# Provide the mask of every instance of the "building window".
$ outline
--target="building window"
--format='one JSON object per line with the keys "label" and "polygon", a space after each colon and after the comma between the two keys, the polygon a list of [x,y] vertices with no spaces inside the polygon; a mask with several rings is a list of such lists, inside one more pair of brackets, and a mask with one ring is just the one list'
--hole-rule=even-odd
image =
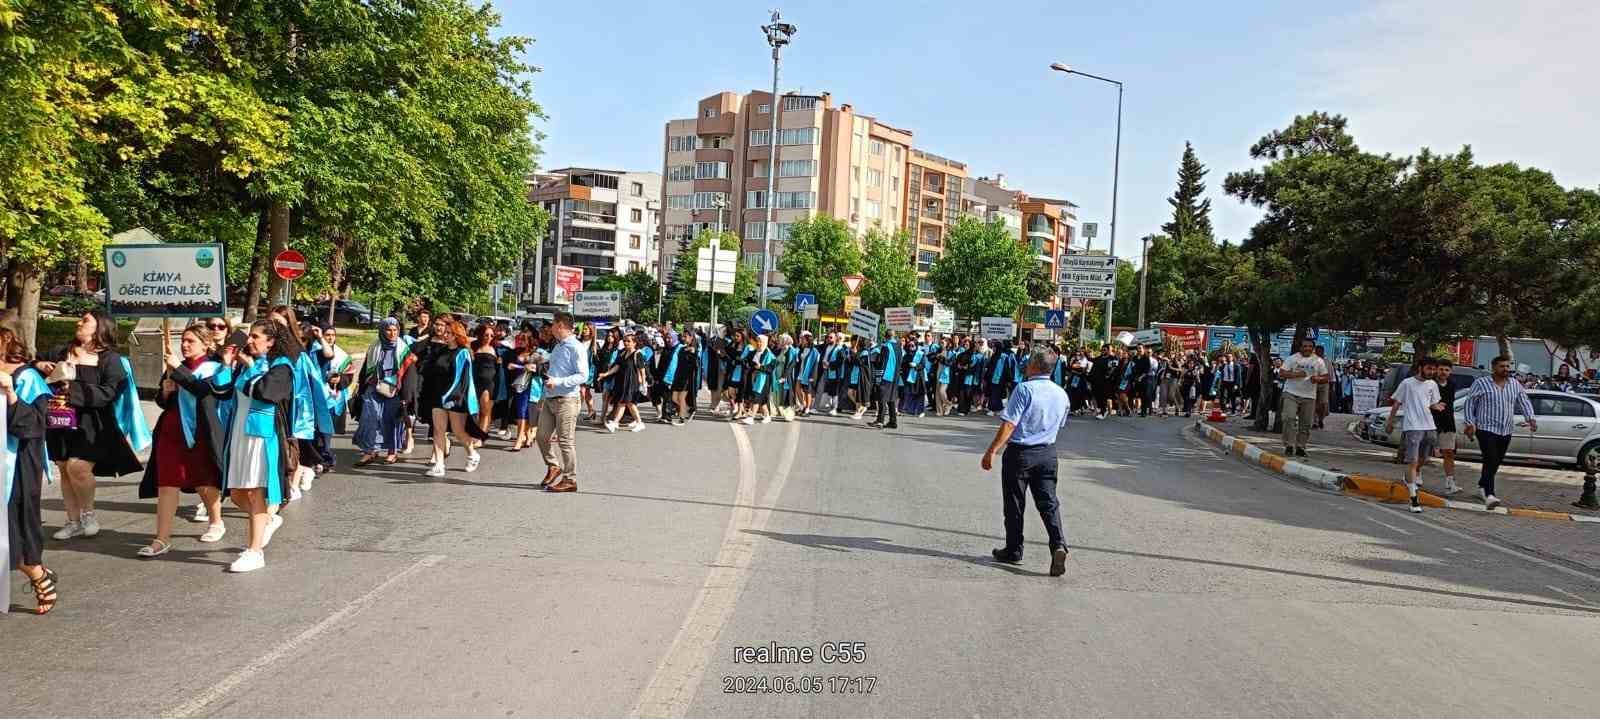
{"label": "building window", "polygon": [[642,267],[640,261],[629,261],[628,265],[630,273],[637,272],[641,271]]}
{"label": "building window", "polygon": [[919,250],[917,254],[917,272],[924,273],[931,271],[932,264],[937,260],[938,256],[935,252],[923,250]]}
{"label": "building window", "polygon": [[766,207],[765,200],[766,193],[763,191],[747,191],[746,207],[752,209],[760,209]]}
{"label": "building window", "polygon": [[872,169],[868,169],[866,173],[866,184],[870,187],[881,187],[883,182],[883,174],[880,170]]}
{"label": "building window", "polygon": [[881,202],[873,200],[868,200],[866,203],[866,215],[868,219],[877,219],[881,217],[881,211],[882,207]]}
{"label": "building window", "polygon": [[901,160],[901,148],[897,145],[892,148],[892,161],[898,164]]}
{"label": "building window", "polygon": [[632,208],[630,211],[630,221],[633,223],[641,223],[643,220],[643,214],[641,209],[637,208]]}
{"label": "building window", "polygon": [[629,243],[630,249],[642,249],[642,240],[640,235],[629,235]]}
{"label": "building window", "polygon": [[758,114],[770,114],[770,104],[766,103],[762,103],[758,105]]}
{"label": "building window", "polygon": [[809,209],[814,205],[815,193],[807,191],[799,191],[797,192],[776,192],[774,199],[774,206],[779,209]]}
{"label": "building window", "polygon": [[719,109],[714,107],[706,107],[703,113],[704,118],[711,119],[718,117],[719,113]]}
{"label": "building window", "polygon": [[816,161],[809,159],[805,160],[780,160],[778,167],[778,177],[809,177],[815,175]]}
{"label": "building window", "polygon": [[783,107],[784,111],[808,110],[812,110],[816,109],[818,102],[818,98],[814,97],[802,97],[792,96],[783,98]]}
{"label": "building window", "polygon": [[697,148],[697,136],[691,135],[686,136],[672,136],[669,140],[669,150],[675,152],[692,151]]}
{"label": "building window", "polygon": [[743,253],[743,260],[746,265],[759,271],[762,269],[762,252],[748,251]]}
{"label": "building window", "polygon": [[882,140],[872,140],[869,145],[870,153],[875,156],[881,156],[884,154],[885,144]]}
{"label": "building window", "polygon": [[858,166],[852,166],[852,182],[859,183],[861,179],[861,168]]}
{"label": "building window", "polygon": [[754,159],[751,163],[751,169],[750,176],[754,178],[763,178],[767,177],[767,172],[768,162]]}
{"label": "building window", "polygon": [[668,168],[668,177],[669,181],[688,181],[694,179],[695,166],[691,165],[677,165]]}
{"label": "building window", "polygon": [[695,166],[695,179],[728,179],[728,162],[697,162]]}
{"label": "building window", "polygon": [[643,183],[636,182],[632,182],[630,186],[630,195],[636,197],[642,197],[644,193],[644,187]]}
{"label": "building window", "polygon": [[[744,226],[744,231],[742,238],[748,240],[764,240],[766,225],[765,221],[747,221]],[[790,239],[792,223],[776,223],[775,241],[784,241]]]}
{"label": "building window", "polygon": [[890,181],[890,192],[891,196],[898,196],[898,189],[901,185],[899,176],[891,176]]}
{"label": "building window", "polygon": [[716,192],[696,192],[691,194],[669,195],[667,204],[668,209],[689,210],[701,210],[714,209],[716,198],[726,198],[726,193]]}
{"label": "building window", "polygon": [[804,128],[780,129],[778,139],[778,145],[812,145],[817,144],[818,134],[816,127],[805,127]]}
{"label": "building window", "polygon": [[770,130],[751,130],[749,144],[752,146],[765,146],[769,144]]}

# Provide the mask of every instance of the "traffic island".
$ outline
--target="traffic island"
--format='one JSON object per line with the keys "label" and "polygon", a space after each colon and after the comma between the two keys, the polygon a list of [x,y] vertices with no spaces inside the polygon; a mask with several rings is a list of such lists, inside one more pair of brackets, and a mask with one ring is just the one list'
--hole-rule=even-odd
{"label": "traffic island", "polygon": [[[1409,503],[1409,493],[1404,482],[1377,475],[1375,471],[1347,471],[1321,466],[1308,460],[1293,459],[1257,446],[1277,439],[1257,432],[1249,436],[1231,434],[1218,424],[1202,420],[1193,424],[1193,431],[1200,437],[1241,459],[1317,489],[1367,497],[1390,503]],[[1536,507],[1500,507],[1490,510],[1480,503],[1453,500],[1425,490],[1419,492],[1419,503],[1426,507],[1489,513],[1528,518],[1574,522],[1600,523],[1600,517]],[[1313,445],[1312,454],[1345,465],[1387,463],[1369,458],[1362,462],[1348,456],[1350,448],[1318,447]],[[1331,430],[1322,430],[1312,437],[1314,444],[1318,435],[1327,435]],[[1342,427],[1343,423],[1335,424],[1330,417],[1330,426]]]}

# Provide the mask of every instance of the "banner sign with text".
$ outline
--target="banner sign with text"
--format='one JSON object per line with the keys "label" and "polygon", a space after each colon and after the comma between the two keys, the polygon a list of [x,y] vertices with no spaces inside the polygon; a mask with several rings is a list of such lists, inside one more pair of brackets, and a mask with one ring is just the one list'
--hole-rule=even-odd
{"label": "banner sign with text", "polygon": [[114,316],[153,317],[216,317],[226,312],[226,288],[224,250],[221,244],[175,244],[143,244],[109,245],[105,248],[107,311]]}
{"label": "banner sign with text", "polygon": [[1352,409],[1354,413],[1359,414],[1375,409],[1379,392],[1380,380],[1356,379],[1352,381]]}

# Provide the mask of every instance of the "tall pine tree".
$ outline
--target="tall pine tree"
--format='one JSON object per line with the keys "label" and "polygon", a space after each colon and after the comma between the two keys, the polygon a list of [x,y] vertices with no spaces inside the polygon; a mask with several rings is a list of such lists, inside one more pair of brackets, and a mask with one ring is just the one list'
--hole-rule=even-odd
{"label": "tall pine tree", "polygon": [[1186,142],[1178,174],[1178,184],[1174,194],[1168,201],[1173,208],[1173,220],[1163,226],[1162,231],[1169,237],[1179,240],[1203,236],[1209,243],[1214,235],[1209,217],[1210,201],[1203,197],[1206,187],[1203,180],[1209,171],[1198,159],[1190,142]]}

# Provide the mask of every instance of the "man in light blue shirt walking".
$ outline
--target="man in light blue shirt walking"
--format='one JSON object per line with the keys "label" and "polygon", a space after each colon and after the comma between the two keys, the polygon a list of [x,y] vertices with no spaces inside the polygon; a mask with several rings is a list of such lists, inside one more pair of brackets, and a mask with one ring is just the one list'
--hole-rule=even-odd
{"label": "man in light blue shirt walking", "polygon": [[[546,375],[546,392],[539,415],[536,439],[548,468],[542,486],[550,492],[575,492],[577,462],[575,444],[576,424],[581,405],[579,388],[588,378],[588,359],[574,333],[574,317],[565,312],[556,314],[551,329],[557,343],[551,354]],[[552,437],[559,448],[559,456],[552,445]]]}
{"label": "man in light blue shirt walking", "polygon": [[1031,493],[1046,530],[1052,557],[1050,576],[1063,576],[1068,552],[1057,497],[1057,461],[1054,447],[1058,432],[1065,422],[1070,406],[1068,395],[1050,378],[1057,359],[1056,351],[1046,346],[1033,351],[1026,359],[1026,379],[1013,390],[1000,415],[1002,423],[982,459],[983,470],[990,471],[996,454],[1002,451],[1002,492],[1006,545],[991,551],[997,562],[1020,563],[1023,553],[1023,513],[1026,507],[1027,493]]}

